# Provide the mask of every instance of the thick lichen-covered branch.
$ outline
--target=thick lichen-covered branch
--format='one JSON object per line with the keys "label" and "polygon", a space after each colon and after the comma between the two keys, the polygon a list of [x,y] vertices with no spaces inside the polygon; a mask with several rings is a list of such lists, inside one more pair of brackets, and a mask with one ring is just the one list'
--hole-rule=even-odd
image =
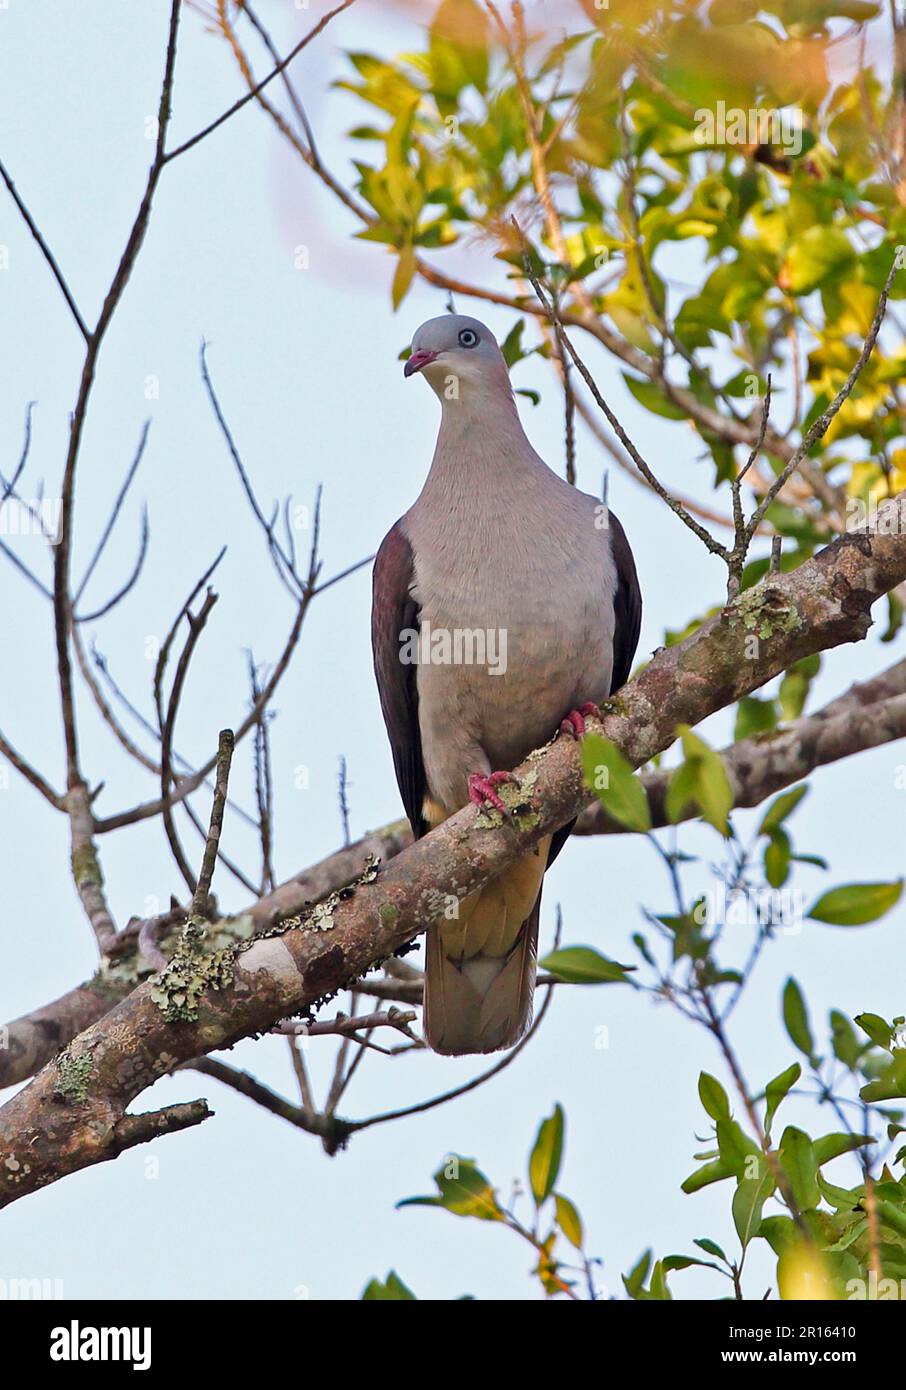
{"label": "thick lichen-covered branch", "polygon": [[[865,682],[858,682],[820,709],[775,729],[738,741],[722,752],[736,808],[749,808],[810,775],[817,768],[906,737],[906,660],[901,660]],[[155,968],[166,963],[165,953],[154,950],[153,959],[143,960],[143,929],[160,923],[134,922],[119,935],[115,954],[97,975],[52,1002],[13,1021],[2,1031],[6,1043],[0,1051],[0,1087],[21,1083],[56,1056],[69,1041],[127,995]],[[220,921],[217,942],[227,946],[298,912],[352,883],[374,859],[385,863],[413,843],[407,821],[396,821],[363,837],[295,875],[253,903],[243,914]],[[667,769],[643,772],[641,780],[647,794],[652,828],[669,825],[666,807]],[[580,814],[573,833],[579,837],[627,833],[624,826],[609,818],[597,799]],[[419,1000],[419,989],[407,993],[394,982],[371,978],[366,992],[378,998]],[[177,938],[171,913],[166,938],[173,950]],[[695,814],[691,802],[681,818]]]}
{"label": "thick lichen-covered branch", "polygon": [[[0,1110],[0,1202],[5,1203],[116,1153],[118,1128],[131,1102],[152,1082],[184,1062],[271,1027],[282,1018],[314,1008],[429,927],[448,894],[463,899],[584,809],[587,800],[578,748],[572,740],[558,739],[516,769],[517,777],[532,781],[532,811],[521,823],[488,827],[473,806],[463,810],[379,870],[373,865],[359,882],[315,907],[210,957],[183,953],[185,1012],[175,1020],[165,977],[150,980],[70,1043],[65,1053]],[[873,531],[847,534],[790,574],[769,574],[758,593],[749,592],[710,619],[682,643],[662,651],[603,709],[603,731],[637,767],[671,744],[678,724],[694,724],[752,691],[802,657],[866,636],[872,603],[906,577],[906,493],[880,508]]]}

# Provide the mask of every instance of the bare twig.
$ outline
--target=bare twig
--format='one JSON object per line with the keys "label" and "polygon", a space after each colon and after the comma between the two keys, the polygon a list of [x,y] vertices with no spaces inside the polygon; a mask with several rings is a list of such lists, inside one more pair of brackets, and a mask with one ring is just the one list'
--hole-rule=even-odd
{"label": "bare twig", "polygon": [[800,465],[816,442],[823,438],[832,421],[848,398],[870,358],[886,313],[891,286],[899,267],[895,256],[879,298],[873,320],[860,352],[846,380],[829,404],[814,421],[803,437],[801,441],[750,517],[746,530],[749,539],[782,488]]}
{"label": "bare twig", "polygon": [[185,153],[210,135],[263,91],[324,28],[339,14],[350,7],[354,0],[342,0],[341,4],[323,16],[313,27],[273,69],[268,75],[251,90],[239,99],[216,119],[190,138],[166,154],[164,162],[168,163]]}
{"label": "bare twig", "polygon": [[180,844],[173,817],[173,800],[169,797],[172,778],[171,752],[175,721],[193,652],[210,613],[219,598],[209,587],[197,614],[193,614],[188,607],[184,610],[189,626],[189,631],[178,661],[171,692],[161,724],[161,813],[167,838],[174,858],[191,894],[196,891],[196,879]]}
{"label": "bare twig", "polygon": [[559,318],[562,341],[599,407],[605,415],[610,425],[636,466],[656,493],[702,542],[711,553],[719,556],[727,562],[729,553],[686,509],[683,505],[664,488],[640,453],[603,397],[592,375],[563,330],[563,323],[555,303],[548,296],[533,268],[531,249],[517,221],[513,217],[512,222],[523,249],[525,273],[548,317],[555,323]]}
{"label": "bare twig", "polygon": [[87,342],[90,338],[90,333],[60,268],[44,237],[33,218],[27,206],[17,190],[13,181],[4,164],[0,160],[0,174],[18,210],[49,267],[68,306],[75,322],[82,336]]}
{"label": "bare twig", "polygon": [[338,784],[338,798],[343,836],[343,842],[346,847],[350,844],[350,816],[349,818],[347,767],[345,755],[341,755],[339,761]]}
{"label": "bare twig", "polygon": [[[113,508],[73,599],[73,608],[77,607],[94,571],[102,556],[119,517],[121,510],[145,452],[151,421],[147,419],[143,426],[137,449],[115,500]],[[90,615],[82,621],[89,621]]]}
{"label": "bare twig", "polygon": [[222,829],[224,811],[226,802],[230,769],[234,748],[234,735],[232,729],[223,729],[219,735],[214,796],[207,839],[201,868],[192,901],[191,918],[204,921],[209,913],[209,897]]}

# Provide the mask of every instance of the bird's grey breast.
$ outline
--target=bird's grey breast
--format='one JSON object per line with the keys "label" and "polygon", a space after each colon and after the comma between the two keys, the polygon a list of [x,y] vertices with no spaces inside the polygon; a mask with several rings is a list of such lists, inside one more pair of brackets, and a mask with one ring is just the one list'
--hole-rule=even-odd
{"label": "bird's grey breast", "polygon": [[606,509],[545,470],[480,497],[421,497],[404,519],[414,556],[413,594],[419,606],[422,640],[417,677],[420,722],[429,786],[445,804],[460,804],[468,772],[485,770],[477,756],[492,770],[511,767],[552,734],[567,710],[608,693],[612,666],[615,572],[609,544]]}

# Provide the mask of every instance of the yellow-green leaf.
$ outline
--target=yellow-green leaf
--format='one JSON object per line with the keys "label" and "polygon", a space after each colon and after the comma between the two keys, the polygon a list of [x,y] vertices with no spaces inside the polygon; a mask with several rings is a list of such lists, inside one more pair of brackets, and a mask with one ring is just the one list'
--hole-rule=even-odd
{"label": "yellow-green leaf", "polygon": [[557,1103],[551,1116],[541,1123],[530,1158],[529,1167],[530,1186],[537,1206],[541,1205],[552,1192],[558,1176],[562,1154],[564,1125],[562,1108]]}
{"label": "yellow-green leaf", "polygon": [[829,891],[821,896],[807,914],[810,918],[827,924],[841,926],[860,926],[876,921],[896,905],[902,895],[903,879],[890,883],[873,883],[846,885]]}
{"label": "yellow-green leaf", "polygon": [[576,1248],[581,1250],[584,1238],[583,1228],[581,1218],[574,1204],[567,1198],[561,1194],[555,1194],[556,1214],[557,1223],[567,1240]]}

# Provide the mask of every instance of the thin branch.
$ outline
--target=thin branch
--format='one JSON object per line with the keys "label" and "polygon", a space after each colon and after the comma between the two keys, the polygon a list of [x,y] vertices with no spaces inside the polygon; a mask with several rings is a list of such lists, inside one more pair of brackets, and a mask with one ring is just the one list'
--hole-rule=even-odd
{"label": "thin branch", "polygon": [[85,913],[94,932],[100,954],[105,955],[117,932],[104,892],[104,880],[93,835],[92,799],[86,784],[81,780],[68,787],[66,805],[70,826],[71,865],[74,882]]}
{"label": "thin branch", "polygon": [[348,797],[347,764],[345,756],[341,755],[339,761],[338,784],[338,799],[343,836],[343,845],[348,846],[351,842]]}
{"label": "thin branch", "polygon": [[570,356],[614,432],[639,470],[653,489],[684,523],[702,542],[710,552],[727,561],[729,553],[686,509],[658,480],[602,396],[592,375],[563,330],[562,320],[554,302],[549,300],[532,266],[531,249],[517,221],[513,217],[512,222],[523,248],[525,271],[546,314],[555,323],[559,322],[560,334]]}
{"label": "thin branch", "polygon": [[354,0],[342,0],[341,4],[323,16],[289,53],[286,57],[276,64],[270,73],[250,91],[239,99],[216,119],[193,136],[166,154],[163,162],[168,163],[177,158],[206,138],[242,109],[270,84],[317,35],[338,15],[350,7]]}
{"label": "thin branch", "polygon": [[344,1122],[335,1117],[327,1118],[292,1104],[246,1072],[232,1067],[212,1057],[200,1057],[186,1064],[186,1068],[216,1079],[280,1118],[310,1134],[333,1139],[339,1147],[344,1130]]}
{"label": "thin branch", "polygon": [[69,645],[72,620],[70,572],[76,470],[87,410],[102,342],[129,279],[147,230],[154,196],[163,166],[163,147],[170,116],[181,0],[172,0],[170,14],[166,59],[158,109],[158,130],[155,151],[141,202],[93,332],[86,335],[87,349],[83,366],[76,405],[71,418],[69,444],[61,488],[61,510],[59,536],[54,555],[54,620],[58,678],[66,755],[68,788],[81,781]]}
{"label": "thin branch", "polygon": [[30,448],[32,432],[32,414],[35,402],[30,400],[26,406],[26,412],[23,444],[17,465],[8,482],[3,484],[0,476],[0,484],[2,484],[2,496],[0,496],[0,507],[13,494],[26,466]]}
{"label": "thin branch", "polygon": [[884,319],[893,280],[899,268],[896,255],[880,295],[873,320],[858,357],[846,380],[831,402],[814,421],[782,470],[750,517],[746,530],[749,539],[781,489],[800,465],[815,443],[822,439],[833,420],[849,396],[870,358]]}
{"label": "thin branch", "polygon": [[149,418],[144,424],[137,449],[117,496],[109,518],[99,540],[92,558],[76,591],[72,606],[77,607],[95,569],[103,554],[119,516],[129,490],[135,477],[146,447],[151,422]]}
{"label": "thin branch", "polygon": [[226,801],[230,769],[234,748],[234,735],[232,729],[223,729],[219,735],[215,785],[208,835],[201,867],[192,902],[191,918],[203,920],[209,915],[209,897],[214,870],[216,863]]}
{"label": "thin branch", "polygon": [[173,856],[190,892],[194,894],[196,887],[196,879],[180,844],[172,814],[173,804],[170,798],[170,787],[173,776],[171,765],[171,749],[176,717],[194,649],[218,597],[209,587],[197,615],[186,609],[185,613],[189,626],[189,632],[178,662],[171,693],[161,725],[161,771],[162,817],[166,834]]}
{"label": "thin branch", "polygon": [[305,590],[306,581],[296,572],[292,555],[282,547],[275,533],[276,516],[268,521],[261,509],[231,432],[224,415],[207,366],[207,345],[203,340],[200,350],[200,362],[203,381],[214,413],[229,450],[254,517],[266,537],[269,551],[278,576],[293,596],[298,599]]}
{"label": "thin branch", "polygon": [[150,535],[147,509],[143,508],[138,552],[131,572],[118,590],[98,608],[86,614],[73,614],[73,623],[78,624],[96,621],[107,615],[130,593],[137,583],[141,575],[147,553]]}
{"label": "thin branch", "polygon": [[192,1127],[212,1117],[214,1112],[210,1110],[205,1100],[201,1099],[195,1101],[175,1104],[156,1111],[133,1115],[128,1113],[115,1126],[112,1157],[137,1145],[151,1141],[158,1137]]}
{"label": "thin branch", "polygon": [[49,267],[65,300],[75,322],[83,338],[88,342],[91,336],[58,263],[24,201],[19,194],[11,177],[0,159],[0,174],[18,210]]}
{"label": "thin branch", "polygon": [[59,792],[55,791],[43,777],[13,746],[0,731],[0,753],[56,810],[65,810],[65,799]]}

